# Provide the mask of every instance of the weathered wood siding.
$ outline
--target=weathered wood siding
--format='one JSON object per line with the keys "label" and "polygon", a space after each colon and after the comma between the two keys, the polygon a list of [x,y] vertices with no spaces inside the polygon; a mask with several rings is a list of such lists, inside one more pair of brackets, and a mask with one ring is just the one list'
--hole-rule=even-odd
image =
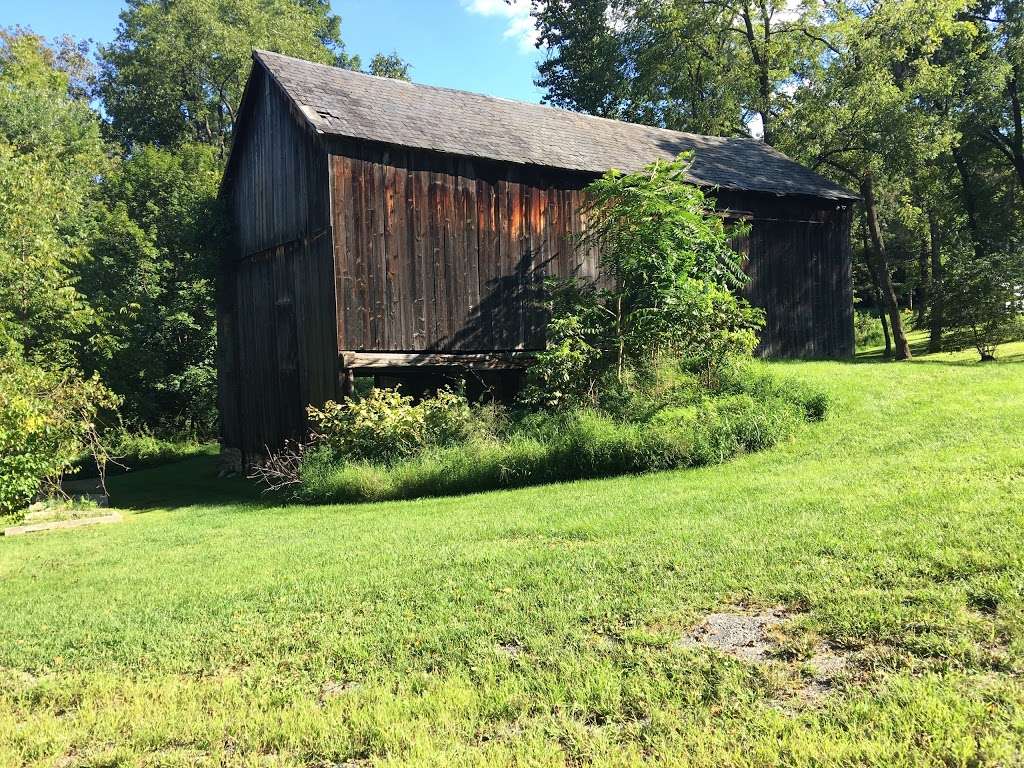
{"label": "weathered wood siding", "polygon": [[719,207],[737,212],[750,223],[750,232],[736,247],[748,256],[747,272],[751,279],[745,292],[751,303],[765,310],[766,323],[757,352],[766,357],[813,358],[848,358],[854,353],[853,317],[852,256],[850,241],[851,205],[842,206],[818,199],[742,194],[721,192],[717,196]]}
{"label": "weathered wood siding", "polygon": [[582,188],[589,179],[582,175],[534,169],[359,142],[335,141],[331,146],[331,175],[337,299],[337,337],[340,350],[411,351],[495,351],[542,348],[546,318],[536,303],[544,277],[597,274],[597,254],[580,252],[574,239],[581,230]]}
{"label": "weathered wood siding", "polygon": [[[582,227],[583,189],[593,176],[487,162],[363,142],[335,140],[330,146],[339,349],[386,351],[492,351],[542,348],[546,318],[534,303],[544,276],[596,276],[597,253],[579,253],[574,242]],[[740,245],[748,256],[751,281],[746,292],[752,303],[766,310],[766,325],[758,353],[776,357],[848,357],[853,353],[851,261],[849,239],[849,209],[817,199],[721,192],[717,197],[720,208],[737,212],[752,223],[750,233]]]}
{"label": "weathered wood siding", "polygon": [[224,444],[253,453],[304,433],[306,404],[320,404],[336,395],[338,364],[335,324],[332,239],[330,228],[327,159],[322,147],[267,74],[256,67],[246,95],[246,128],[234,152],[224,195],[234,228],[233,246],[223,265],[219,298],[220,394]]}

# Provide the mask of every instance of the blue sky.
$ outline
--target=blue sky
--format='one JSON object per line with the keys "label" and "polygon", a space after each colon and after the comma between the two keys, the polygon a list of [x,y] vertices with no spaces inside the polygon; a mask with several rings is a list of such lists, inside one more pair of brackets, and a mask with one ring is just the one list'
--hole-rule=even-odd
{"label": "blue sky", "polygon": [[[529,43],[531,24],[526,12],[527,0],[518,0],[511,8],[502,0],[332,0],[333,11],[342,17],[342,36],[350,53],[359,53],[366,62],[376,52],[396,51],[413,65],[411,73],[414,81],[527,101],[539,101],[543,93],[533,85],[539,52]],[[64,33],[102,43],[113,38],[123,0],[0,0],[0,26],[24,25],[49,38]]]}

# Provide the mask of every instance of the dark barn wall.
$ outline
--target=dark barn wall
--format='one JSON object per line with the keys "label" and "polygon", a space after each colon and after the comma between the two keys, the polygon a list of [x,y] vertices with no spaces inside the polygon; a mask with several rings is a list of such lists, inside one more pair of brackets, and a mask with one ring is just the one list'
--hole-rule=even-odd
{"label": "dark barn wall", "polygon": [[304,432],[306,405],[335,398],[338,362],[335,329],[332,238],[329,223],[329,190],[326,154],[269,76],[257,66],[246,90],[246,126],[233,153],[225,195],[234,228],[234,247],[223,267],[219,300],[220,392],[224,444],[253,454]]}
{"label": "dark barn wall", "polygon": [[596,253],[581,254],[572,240],[581,230],[582,189],[590,179],[585,175],[523,167],[362,142],[334,141],[330,147],[337,295],[338,348],[344,350],[465,352],[537,349],[543,346],[545,317],[534,305],[544,276],[596,275]]}
{"label": "dark barn wall", "polygon": [[852,206],[818,199],[719,192],[716,196],[719,208],[734,212],[750,223],[750,232],[736,247],[748,257],[749,283],[745,292],[751,303],[765,310],[766,323],[757,352],[765,357],[812,358],[848,358],[854,354],[853,317],[852,257],[850,238]]}

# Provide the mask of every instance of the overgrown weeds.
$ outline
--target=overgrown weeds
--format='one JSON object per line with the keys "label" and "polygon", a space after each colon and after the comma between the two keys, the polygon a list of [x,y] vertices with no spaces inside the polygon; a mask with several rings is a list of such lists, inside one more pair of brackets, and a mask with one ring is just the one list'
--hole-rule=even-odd
{"label": "overgrown weeds", "polygon": [[595,406],[561,411],[528,411],[470,404],[458,393],[446,391],[416,404],[399,393],[375,391],[363,399],[313,412],[316,426],[312,444],[302,450],[301,460],[275,463],[294,472],[286,483],[277,478],[277,486],[292,485],[296,498],[311,502],[357,502],[460,494],[486,490],[716,464],[743,452],[761,451],[789,438],[801,422],[823,419],[829,404],[824,394],[802,383],[769,375],[756,364],[737,363],[729,367],[713,391],[701,385],[695,375],[666,362],[650,381],[631,380],[629,388],[610,391],[606,401]]}

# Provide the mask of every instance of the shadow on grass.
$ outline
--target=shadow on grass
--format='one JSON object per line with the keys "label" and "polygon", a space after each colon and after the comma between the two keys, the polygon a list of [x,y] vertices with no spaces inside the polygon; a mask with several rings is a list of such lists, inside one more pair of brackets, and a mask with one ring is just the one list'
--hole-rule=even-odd
{"label": "shadow on grass", "polygon": [[[919,364],[939,365],[959,367],[975,367],[983,364],[975,354],[972,350],[963,350],[956,352],[942,352],[932,353],[928,351],[927,342],[911,342],[912,363]],[[892,358],[885,356],[882,347],[857,352],[854,358],[850,362],[854,364],[869,364],[893,362]],[[997,349],[995,364],[1014,364],[1024,362],[1024,352],[1008,354],[999,354]],[[983,365],[990,365],[989,361]]]}
{"label": "shadow on grass", "polygon": [[110,478],[107,483],[112,507],[140,511],[159,509],[170,510],[195,506],[241,505],[248,507],[276,507],[284,503],[281,499],[264,493],[251,481],[243,477],[218,478],[218,457],[214,455],[200,455],[195,457],[156,467],[131,472]]}

